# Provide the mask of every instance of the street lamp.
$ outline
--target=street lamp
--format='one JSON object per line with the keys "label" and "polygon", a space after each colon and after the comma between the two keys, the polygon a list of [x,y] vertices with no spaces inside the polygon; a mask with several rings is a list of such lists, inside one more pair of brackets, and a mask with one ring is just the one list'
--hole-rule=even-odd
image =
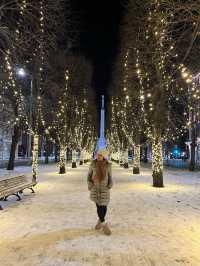
{"label": "street lamp", "polygon": [[19,75],[21,77],[25,77],[27,75],[24,69],[23,68],[19,68],[18,70],[17,68],[17,75]]}
{"label": "street lamp", "polygon": [[29,117],[29,131],[30,129],[28,143],[27,157],[31,157],[31,153],[32,149],[31,148],[32,132],[31,133],[32,125],[32,106],[33,90],[33,79],[31,74],[27,72],[22,68],[18,68],[16,72],[18,76],[20,76],[22,78],[29,77],[30,81],[30,100]]}

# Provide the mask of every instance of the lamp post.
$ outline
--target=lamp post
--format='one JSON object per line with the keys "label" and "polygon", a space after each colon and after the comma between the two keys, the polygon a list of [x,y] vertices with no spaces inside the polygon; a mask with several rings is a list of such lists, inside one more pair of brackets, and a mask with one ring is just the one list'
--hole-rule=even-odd
{"label": "lamp post", "polygon": [[28,142],[27,157],[31,157],[31,153],[32,151],[31,147],[32,135],[32,131],[31,133],[32,127],[32,105],[33,101],[32,103],[33,93],[33,79],[31,74],[26,72],[23,68],[19,68],[17,71],[17,75],[21,77],[22,78],[29,77],[30,79],[30,100],[29,117],[29,132],[28,137],[29,135]]}

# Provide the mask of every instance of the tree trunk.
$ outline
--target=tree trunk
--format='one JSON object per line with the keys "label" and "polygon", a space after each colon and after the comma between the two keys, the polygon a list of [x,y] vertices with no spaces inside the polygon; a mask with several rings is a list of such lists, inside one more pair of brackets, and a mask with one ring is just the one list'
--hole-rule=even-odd
{"label": "tree trunk", "polygon": [[80,163],[78,164],[83,165],[84,161],[84,150],[81,150],[80,155]]}
{"label": "tree trunk", "polygon": [[122,152],[120,148],[119,153],[119,164],[121,167],[123,163],[122,156]]}
{"label": "tree trunk", "polygon": [[38,154],[39,140],[39,136],[36,134],[34,134],[33,139],[33,144],[32,159],[32,181],[35,182],[37,181],[38,164]]}
{"label": "tree trunk", "polygon": [[[116,163],[119,164],[120,158],[120,151],[117,151],[116,154],[115,152],[113,157]],[[115,157],[114,158],[114,156],[115,156]]]}
{"label": "tree trunk", "polygon": [[72,150],[72,168],[77,168],[76,159],[77,161],[77,155],[76,150]]}
{"label": "tree trunk", "polygon": [[60,146],[60,151],[59,166],[59,174],[64,174],[66,173],[65,160],[65,148],[64,146]]}
{"label": "tree trunk", "polygon": [[155,129],[154,131],[152,147],[152,165],[153,175],[152,173],[153,179],[153,186],[156,187],[164,187],[163,180],[163,163],[162,148],[162,144],[161,133],[159,132],[160,131]]}
{"label": "tree trunk", "polygon": [[14,170],[15,157],[16,153],[17,144],[18,144],[21,132],[19,126],[15,125],[14,128],[14,130],[12,138],[11,148],[10,152],[9,161],[7,166],[7,170]]}
{"label": "tree trunk", "polygon": [[125,169],[129,168],[128,161],[128,150],[125,150],[123,154],[123,165]]}
{"label": "tree trunk", "polygon": [[133,169],[133,174],[139,174],[140,172],[140,144],[136,144],[134,147],[134,154]]}
{"label": "tree trunk", "polygon": [[56,164],[58,161],[58,146],[59,145],[55,144],[55,157],[54,160]]}
{"label": "tree trunk", "polygon": [[191,171],[195,171],[196,161],[196,132],[195,125],[193,125],[191,135],[191,157],[189,169]]}
{"label": "tree trunk", "polygon": [[45,150],[45,164],[48,164],[49,163],[49,159],[50,147],[50,143],[47,139],[46,141]]}
{"label": "tree trunk", "polygon": [[144,160],[143,161],[144,163],[148,163],[148,144],[146,144],[144,148]]}
{"label": "tree trunk", "polygon": [[45,164],[49,164],[49,156],[47,152],[45,154]]}

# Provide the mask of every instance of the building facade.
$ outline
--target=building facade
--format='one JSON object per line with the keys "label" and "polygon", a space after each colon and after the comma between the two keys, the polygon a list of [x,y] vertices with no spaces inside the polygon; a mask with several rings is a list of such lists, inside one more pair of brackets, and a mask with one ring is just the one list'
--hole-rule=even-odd
{"label": "building facade", "polygon": [[10,129],[5,125],[5,122],[1,121],[0,122],[0,160],[8,160],[9,158],[11,144],[12,138],[12,133]]}

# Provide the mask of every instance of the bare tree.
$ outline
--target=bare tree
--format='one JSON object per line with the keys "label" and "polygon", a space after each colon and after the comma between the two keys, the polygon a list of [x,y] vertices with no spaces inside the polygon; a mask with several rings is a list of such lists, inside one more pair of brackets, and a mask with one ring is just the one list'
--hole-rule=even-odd
{"label": "bare tree", "polygon": [[[192,108],[188,105],[188,88],[182,77],[185,67],[191,69],[192,61],[194,57],[194,52],[200,52],[196,48],[199,42],[199,1],[164,1],[134,1],[130,0],[128,4],[127,20],[125,20],[123,36],[124,44],[124,58],[128,50],[132,50],[130,68],[124,75],[124,80],[133,75],[134,79],[131,82],[134,90],[138,90],[143,93],[141,95],[134,92],[136,105],[134,103],[135,109],[133,115],[137,117],[137,103],[142,95],[144,111],[143,117],[146,130],[146,136],[152,141],[153,159],[152,163],[153,175],[153,184],[157,187],[163,187],[163,143],[166,141],[174,141],[176,137],[184,134],[188,120],[188,110]],[[189,74],[186,79],[187,84],[192,81]],[[128,90],[127,98],[131,96],[132,91]],[[130,127],[125,130],[129,132]],[[196,62],[195,67],[199,64]],[[126,113],[127,118],[130,116]],[[132,126],[137,123],[133,122]]]}

